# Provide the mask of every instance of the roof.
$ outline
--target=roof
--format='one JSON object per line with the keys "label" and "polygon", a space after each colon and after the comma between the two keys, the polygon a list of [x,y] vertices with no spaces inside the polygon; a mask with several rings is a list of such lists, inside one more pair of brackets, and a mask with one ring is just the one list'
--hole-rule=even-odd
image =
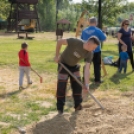
{"label": "roof", "polygon": [[69,21],[66,19],[62,19],[58,21],[57,20],[57,24],[71,24],[70,21]]}

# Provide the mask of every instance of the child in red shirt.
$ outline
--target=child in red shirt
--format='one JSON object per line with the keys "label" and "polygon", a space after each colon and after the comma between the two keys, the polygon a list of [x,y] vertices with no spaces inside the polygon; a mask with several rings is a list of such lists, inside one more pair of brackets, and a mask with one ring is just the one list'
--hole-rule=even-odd
{"label": "child in red shirt", "polygon": [[30,67],[31,65],[29,61],[29,58],[27,50],[28,48],[28,44],[26,43],[22,43],[21,45],[21,49],[18,54],[19,58],[19,90],[20,90],[24,89],[23,84],[24,73],[26,76],[28,85],[33,83],[32,82],[30,79],[30,70],[31,68]]}

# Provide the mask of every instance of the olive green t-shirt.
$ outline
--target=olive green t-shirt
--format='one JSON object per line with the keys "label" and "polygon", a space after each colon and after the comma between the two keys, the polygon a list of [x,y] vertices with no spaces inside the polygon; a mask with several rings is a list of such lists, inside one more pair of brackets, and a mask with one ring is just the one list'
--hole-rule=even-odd
{"label": "olive green t-shirt", "polygon": [[83,48],[84,41],[80,39],[74,38],[71,38],[67,39],[68,46],[67,44],[67,46],[61,55],[61,62],[66,64],[70,66],[75,66],[80,60],[85,59],[85,62],[91,63],[93,57],[93,53],[88,51]]}

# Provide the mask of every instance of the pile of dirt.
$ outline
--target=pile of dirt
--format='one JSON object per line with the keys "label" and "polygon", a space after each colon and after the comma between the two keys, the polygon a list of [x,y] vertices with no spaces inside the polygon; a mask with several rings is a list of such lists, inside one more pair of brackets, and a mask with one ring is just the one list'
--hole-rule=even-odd
{"label": "pile of dirt", "polygon": [[[120,95],[116,96],[108,95],[110,96],[100,98],[101,103],[102,103],[105,108],[105,110],[101,110],[94,102],[89,102],[82,105],[85,105],[85,108],[78,113],[66,114],[61,115],[63,116],[58,116],[54,114],[49,115],[45,117],[47,118],[29,127],[27,127],[27,133],[25,134],[134,134],[134,102],[133,95],[134,97],[134,92],[130,92],[132,93],[127,93]],[[97,97],[97,95],[99,93],[95,93]],[[103,94],[107,95],[104,93],[103,93]]]}

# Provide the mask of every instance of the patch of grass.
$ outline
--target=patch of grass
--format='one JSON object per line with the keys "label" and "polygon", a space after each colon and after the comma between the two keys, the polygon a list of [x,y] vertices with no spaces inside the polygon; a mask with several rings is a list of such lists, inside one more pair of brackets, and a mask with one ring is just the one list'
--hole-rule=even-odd
{"label": "patch of grass", "polygon": [[38,117],[40,117],[37,113],[33,112],[32,112],[28,114],[27,118],[31,120],[32,121],[39,121],[40,118]]}
{"label": "patch of grass", "polygon": [[18,102],[19,100],[18,96],[14,95],[10,96],[10,99],[14,102]]}
{"label": "patch of grass", "polygon": [[[41,107],[38,103],[32,102],[27,102],[24,104],[22,104],[22,108],[24,108],[20,110],[23,110],[17,115],[15,116],[17,117],[14,117],[11,115],[10,114],[6,115],[2,112],[0,114],[0,121],[3,122],[7,123],[12,124],[12,128],[9,129],[9,131],[14,128],[16,128],[22,126],[26,126],[26,125],[36,121],[39,121],[42,116],[45,115],[49,114],[50,111],[55,111],[56,109],[55,105],[53,104],[55,103],[51,103],[54,105],[49,108]],[[2,131],[3,133],[6,132],[8,131],[5,131],[4,127]],[[11,113],[11,110],[8,110],[7,108],[8,113],[10,111]],[[14,113],[16,111],[12,111],[12,113]],[[25,104],[25,108],[24,106]]]}
{"label": "patch of grass", "polygon": [[13,122],[17,120],[13,117],[9,115],[0,115],[0,121],[8,123],[11,121]]}
{"label": "patch of grass", "polygon": [[14,129],[11,127],[7,127],[9,128],[1,128],[0,130],[0,134],[8,134]]}
{"label": "patch of grass", "polygon": [[40,109],[40,107],[38,103],[33,103],[35,102],[30,103],[32,102],[28,102],[25,104],[25,108],[30,109],[33,111],[36,111]]}
{"label": "patch of grass", "polygon": [[40,113],[40,115],[45,115],[49,114],[50,111],[56,111],[57,110],[56,107],[51,107],[49,108],[40,108],[42,109]]}

